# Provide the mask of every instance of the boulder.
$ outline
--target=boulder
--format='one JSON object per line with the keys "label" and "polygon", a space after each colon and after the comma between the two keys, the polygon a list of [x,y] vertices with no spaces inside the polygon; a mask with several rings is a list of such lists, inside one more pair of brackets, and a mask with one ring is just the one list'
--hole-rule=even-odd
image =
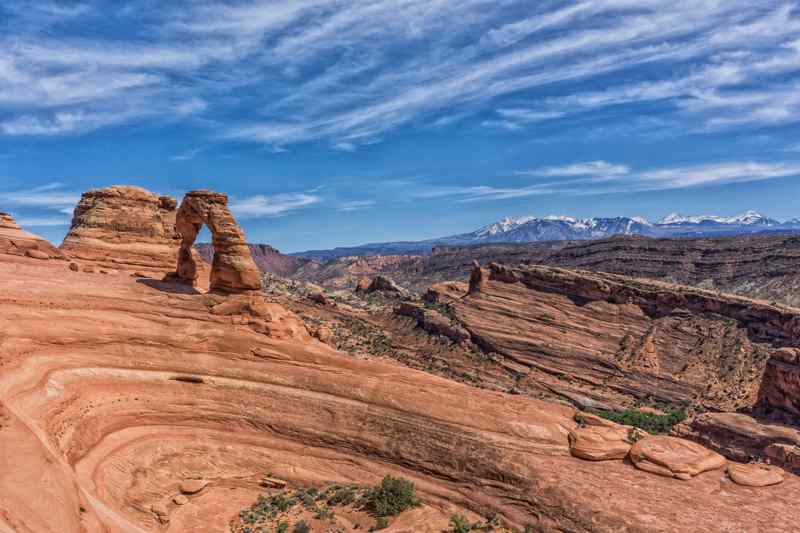
{"label": "boulder", "polygon": [[202,226],[207,225],[212,235],[212,242],[214,253],[210,279],[211,292],[232,293],[260,290],[262,286],[261,274],[253,259],[244,234],[228,208],[228,198],[225,194],[204,190],[197,190],[186,194],[177,213],[175,226],[181,240],[176,273],[177,278],[191,285],[197,284],[200,274],[197,257],[193,245]]}
{"label": "boulder", "polygon": [[208,485],[208,481],[200,479],[191,479],[189,480],[185,480],[181,483],[179,488],[181,493],[189,495],[195,494],[200,492]]}
{"label": "boulder", "polygon": [[736,483],[740,485],[752,487],[763,487],[782,483],[785,477],[785,471],[777,467],[764,464],[747,464],[729,463],[727,470],[728,476]]}
{"label": "boulder", "polygon": [[175,496],[172,499],[173,503],[180,506],[185,505],[190,500],[184,495],[180,494]]}
{"label": "boulder", "polygon": [[631,449],[634,429],[623,426],[612,427],[606,426],[586,426],[571,430],[569,434],[570,451],[573,456],[583,459],[593,461],[616,460],[623,460],[628,454]]}
{"label": "boulder", "polygon": [[327,344],[331,344],[334,335],[332,330],[326,326],[319,326],[314,332],[314,337],[315,337],[322,342]]}
{"label": "boulder", "polygon": [[642,470],[664,476],[687,480],[704,472],[723,468],[727,460],[721,455],[706,448],[699,444],[684,439],[667,436],[649,436],[640,440],[632,446],[629,455],[635,466]]}

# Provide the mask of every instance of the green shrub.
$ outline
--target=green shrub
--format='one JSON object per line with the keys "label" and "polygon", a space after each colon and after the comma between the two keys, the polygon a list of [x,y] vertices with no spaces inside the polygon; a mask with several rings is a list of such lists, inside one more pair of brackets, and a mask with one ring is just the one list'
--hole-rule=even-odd
{"label": "green shrub", "polygon": [[293,529],[293,533],[310,533],[311,529],[307,522],[303,521],[301,521],[297,523]]}
{"label": "green shrub", "polygon": [[467,533],[472,530],[472,528],[467,518],[459,514],[454,514],[450,519],[450,526],[453,533]]}
{"label": "green shrub", "polygon": [[350,486],[345,486],[343,487],[338,487],[332,495],[328,498],[327,503],[332,506],[349,505],[353,503],[356,499],[356,487]]}
{"label": "green shrub", "polygon": [[279,523],[276,529],[276,533],[286,533],[288,532],[289,524],[288,522],[283,522]]}
{"label": "green shrub", "polygon": [[405,479],[386,476],[382,481],[380,485],[369,490],[366,495],[366,506],[376,517],[382,517],[395,516],[412,507],[416,507],[420,504],[415,495],[415,487],[413,482]]}
{"label": "green shrub", "polygon": [[377,518],[375,526],[371,528],[370,527],[370,531],[376,531],[384,529],[385,529],[390,526],[389,525],[388,519],[384,517],[381,517]]}
{"label": "green shrub", "polygon": [[687,414],[681,410],[673,410],[664,415],[659,415],[630,409],[622,411],[614,411],[596,410],[591,412],[597,415],[620,424],[632,426],[643,430],[649,433],[656,434],[668,433],[674,425],[682,422],[687,418]]}

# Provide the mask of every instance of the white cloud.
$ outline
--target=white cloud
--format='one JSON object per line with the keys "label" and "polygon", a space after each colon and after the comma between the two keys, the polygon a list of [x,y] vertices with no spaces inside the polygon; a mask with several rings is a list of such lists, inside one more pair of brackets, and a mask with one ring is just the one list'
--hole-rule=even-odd
{"label": "white cloud", "polygon": [[537,176],[562,177],[589,176],[606,177],[626,175],[631,171],[627,165],[614,164],[601,160],[595,161],[571,164],[563,166],[554,166],[531,170],[517,172],[516,174]]}
{"label": "white cloud", "polygon": [[355,200],[351,201],[346,201],[342,202],[337,206],[337,210],[343,212],[348,212],[361,210],[369,208],[374,206],[377,202],[370,200]]}
{"label": "white cloud", "polygon": [[493,201],[549,194],[586,195],[611,194],[705,187],[786,178],[800,178],[800,163],[768,163],[748,161],[723,162],[701,165],[635,170],[625,165],[614,165],[601,161],[586,163],[578,163],[561,167],[550,167],[533,171],[519,171],[517,175],[531,175],[557,177],[563,176],[574,178],[518,187],[498,187],[481,185],[463,186],[423,186],[411,194],[412,198],[423,200],[449,198],[457,202]]}
{"label": "white cloud", "polygon": [[61,211],[68,209],[70,214],[80,198],[80,194],[73,192],[64,190],[64,186],[59,183],[53,183],[30,189],[15,191],[0,191],[0,205],[18,207],[43,208]]}
{"label": "white cloud", "polygon": [[232,212],[238,217],[243,219],[262,218],[281,216],[296,210],[302,209],[321,202],[322,198],[314,194],[302,193],[284,193],[271,196],[259,195],[233,200],[230,205]]}
{"label": "white cloud", "polygon": [[[660,102],[695,130],[787,123],[798,120],[800,113],[781,74],[800,72],[800,20],[794,1],[697,0],[577,0],[569,4],[520,0],[306,0],[252,0],[232,2],[175,2],[156,5],[152,0],[132,0],[114,11],[106,24],[136,25],[138,32],[89,33],[72,28],[88,27],[99,14],[93,2],[64,4],[59,2],[10,3],[18,24],[0,38],[0,130],[6,135],[49,135],[85,132],[126,122],[178,120],[201,112],[215,135],[280,147],[311,140],[334,149],[350,150],[402,126],[434,123],[441,127],[469,115],[497,108],[497,116],[484,124],[521,132],[537,123],[627,103]],[[763,104],[742,102],[738,94],[746,90],[761,98]],[[656,67],[635,75],[630,70],[645,63]],[[588,92],[580,84],[587,79],[598,89]],[[558,90],[537,91],[558,83]],[[58,25],[65,20],[87,23]]]}

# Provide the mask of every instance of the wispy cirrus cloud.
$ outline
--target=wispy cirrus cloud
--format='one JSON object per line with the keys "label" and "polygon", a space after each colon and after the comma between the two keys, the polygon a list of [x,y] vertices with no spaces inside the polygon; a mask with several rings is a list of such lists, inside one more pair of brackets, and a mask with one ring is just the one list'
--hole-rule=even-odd
{"label": "wispy cirrus cloud", "polygon": [[[228,140],[261,143],[280,149],[295,143],[317,142],[329,149],[352,151],[405,127],[453,124],[447,117],[482,116],[483,125],[521,133],[543,122],[593,114],[610,106],[651,105],[678,121],[685,131],[709,131],[789,123],[800,120],[795,86],[787,77],[800,73],[800,22],[796,2],[788,0],[729,1],[579,0],[568,4],[519,0],[376,0],[365,2],[338,0],[252,0],[213,2],[174,1],[153,9],[153,0],[132,0],[123,6],[108,0],[93,0],[82,3],[38,2],[33,5],[13,0],[3,7],[11,16],[0,39],[0,132],[8,136],[78,134],[119,124],[181,120],[199,114],[210,117],[208,135]],[[101,18],[109,31],[91,34],[84,29]]]}
{"label": "wispy cirrus cloud", "polygon": [[552,194],[571,195],[594,195],[684,189],[789,178],[800,178],[800,163],[770,163],[750,161],[723,162],[698,165],[643,169],[633,169],[626,165],[614,164],[603,161],[595,161],[516,172],[517,176],[527,177],[536,176],[551,178],[542,183],[503,187],[484,185],[456,186],[419,185],[411,195],[414,199],[437,199],[450,198],[457,202],[493,201]]}
{"label": "wispy cirrus cloud", "polygon": [[230,208],[235,215],[243,219],[251,219],[277,217],[320,203],[323,199],[318,195],[307,192],[298,192],[296,193],[285,193],[268,196],[264,195],[258,195],[242,198],[236,198],[231,201]]}
{"label": "wispy cirrus cloud", "polygon": [[17,222],[24,227],[47,226],[69,226],[74,208],[80,198],[80,194],[66,188],[65,184],[54,182],[34,188],[15,190],[0,190],[0,205],[4,209],[23,216],[18,216]]}

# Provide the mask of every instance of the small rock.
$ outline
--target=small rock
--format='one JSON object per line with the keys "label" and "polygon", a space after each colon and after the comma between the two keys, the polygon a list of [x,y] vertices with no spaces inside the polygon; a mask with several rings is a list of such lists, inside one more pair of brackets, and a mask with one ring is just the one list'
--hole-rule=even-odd
{"label": "small rock", "polygon": [[78,272],[80,269],[79,265],[77,263],[71,262],[69,265],[69,269],[74,272]]}
{"label": "small rock", "polygon": [[324,343],[328,344],[332,341],[333,337],[333,331],[329,327],[325,326],[319,326],[314,332],[314,336],[319,340]]}
{"label": "small rock", "polygon": [[87,266],[82,269],[82,270],[84,273],[88,273],[92,274],[96,273],[96,269],[94,267],[90,266]]}
{"label": "small rock", "polygon": [[173,497],[172,501],[177,505],[181,506],[186,504],[189,501],[187,497],[181,494]]}
{"label": "small rock", "polygon": [[308,296],[309,300],[320,305],[327,306],[335,306],[335,303],[322,292],[316,292],[318,293],[313,293]]}
{"label": "small rock", "polygon": [[42,260],[47,260],[51,257],[46,253],[40,250],[30,249],[25,252],[26,256],[32,258]]}
{"label": "small rock", "polygon": [[146,274],[137,271],[131,274],[131,277],[138,278],[146,278],[150,277]]}
{"label": "small rock", "polygon": [[763,464],[747,464],[729,463],[727,470],[729,477],[736,483],[740,485],[752,487],[763,487],[782,483],[785,477],[785,470],[774,466]]}
{"label": "small rock", "polygon": [[167,506],[163,503],[159,502],[155,503],[151,506],[151,511],[155,514],[160,523],[165,524],[170,522],[169,513]]}
{"label": "small rock", "polygon": [[180,488],[181,493],[190,495],[198,493],[204,489],[208,485],[208,481],[204,480],[196,479],[192,479],[190,480],[186,480],[181,483],[179,488]]}
{"label": "small rock", "polygon": [[283,480],[275,478],[270,477],[266,477],[261,480],[260,485],[266,488],[273,488],[282,489],[287,486],[287,482]]}

